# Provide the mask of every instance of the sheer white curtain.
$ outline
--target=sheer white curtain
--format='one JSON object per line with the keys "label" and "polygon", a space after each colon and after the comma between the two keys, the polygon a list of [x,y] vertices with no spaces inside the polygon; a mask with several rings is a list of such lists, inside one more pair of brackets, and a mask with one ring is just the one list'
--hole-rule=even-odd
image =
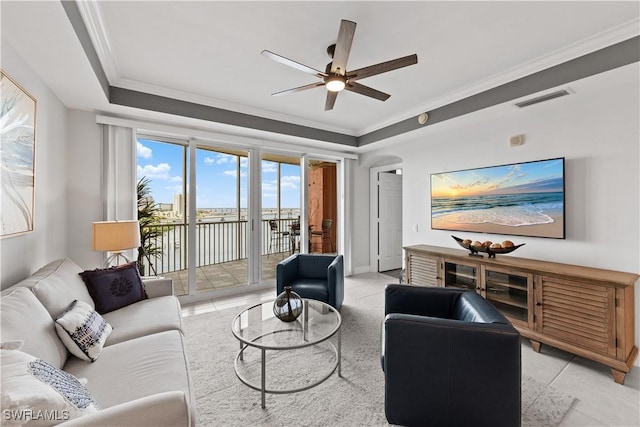
{"label": "sheer white curtain", "polygon": [[[103,220],[137,220],[137,167],[136,132],[134,128],[112,125],[103,125],[102,186]],[[123,252],[131,260],[137,259],[137,249]]]}

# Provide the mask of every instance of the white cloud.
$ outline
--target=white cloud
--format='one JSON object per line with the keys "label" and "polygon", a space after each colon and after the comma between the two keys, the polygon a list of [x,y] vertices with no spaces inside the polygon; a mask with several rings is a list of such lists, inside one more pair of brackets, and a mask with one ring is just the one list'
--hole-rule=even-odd
{"label": "white cloud", "polygon": [[216,161],[217,164],[223,164],[235,161],[236,157],[237,156],[226,154],[218,154]]}
{"label": "white cloud", "polygon": [[247,168],[248,164],[248,158],[246,157],[241,157],[240,162],[241,169],[242,168]]}
{"label": "white cloud", "polygon": [[167,163],[161,163],[157,165],[147,165],[143,166],[137,165],[137,174],[139,178],[145,176],[151,179],[169,179],[169,173],[172,167]]}
{"label": "white cloud", "polygon": [[277,190],[276,181],[264,181],[262,184],[262,188],[263,194],[269,192],[274,192],[274,194]]}
{"label": "white cloud", "polygon": [[183,181],[182,177],[180,176],[175,176],[170,178],[170,181],[175,182],[182,183]]}
{"label": "white cloud", "polygon": [[217,160],[208,156],[204,158],[204,163],[207,165],[211,165],[215,163],[216,161]]}
{"label": "white cloud", "polygon": [[277,171],[277,167],[275,162],[262,161],[262,172],[265,173],[276,173]]}
{"label": "white cloud", "polygon": [[281,178],[281,186],[283,190],[295,190],[299,188],[300,181],[300,177],[298,176],[284,176],[282,177]]}
{"label": "white cloud", "polygon": [[137,157],[142,157],[140,158],[148,159],[152,157],[152,150],[148,147],[144,146],[143,144],[138,141],[136,147],[137,151]]}
{"label": "white cloud", "polygon": [[[224,175],[232,177],[237,177],[237,170],[233,169],[234,170],[227,170],[222,172]],[[246,177],[248,175],[244,172],[241,172],[240,176],[242,177]]]}

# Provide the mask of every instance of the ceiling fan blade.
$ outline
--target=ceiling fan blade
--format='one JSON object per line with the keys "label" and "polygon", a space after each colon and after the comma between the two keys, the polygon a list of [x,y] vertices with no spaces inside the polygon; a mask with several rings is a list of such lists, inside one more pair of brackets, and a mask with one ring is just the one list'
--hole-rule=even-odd
{"label": "ceiling fan blade", "polygon": [[268,58],[276,61],[288,66],[310,74],[316,75],[317,77],[322,78],[327,76],[327,74],[287,58],[267,50],[264,50],[260,53],[264,56]]}
{"label": "ceiling fan blade", "polygon": [[341,20],[341,23],[332,62],[331,71],[333,73],[337,73],[345,76],[347,63],[356,27],[356,23],[348,20]]}
{"label": "ceiling fan blade", "polygon": [[390,95],[364,85],[350,81],[348,81],[344,89],[353,92],[370,97],[383,101],[386,101],[390,96]]}
{"label": "ceiling fan blade", "polygon": [[328,111],[333,109],[335,103],[337,98],[338,92],[328,91],[327,90],[327,95],[325,105],[325,111]]}
{"label": "ceiling fan blade", "polygon": [[313,83],[290,89],[278,92],[272,94],[272,96],[279,96],[291,93],[299,92],[302,91],[315,88],[317,87],[324,86],[324,82],[316,82],[318,83]]}
{"label": "ceiling fan blade", "polygon": [[418,61],[417,55],[415,54],[403,57],[362,68],[356,70],[350,71],[348,77],[351,81],[360,79],[383,73],[404,67],[416,64]]}

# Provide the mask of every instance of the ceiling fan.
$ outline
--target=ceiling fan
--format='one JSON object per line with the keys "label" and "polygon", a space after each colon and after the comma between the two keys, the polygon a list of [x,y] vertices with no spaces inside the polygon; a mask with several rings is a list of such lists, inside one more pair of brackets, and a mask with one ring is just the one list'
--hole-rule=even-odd
{"label": "ceiling fan", "polygon": [[267,50],[262,51],[263,56],[304,72],[314,75],[322,80],[322,81],[274,93],[272,95],[277,96],[306,90],[322,86],[327,89],[327,93],[325,105],[325,111],[332,110],[339,92],[343,89],[383,101],[387,100],[390,95],[356,82],[361,79],[416,64],[418,55],[414,54],[347,72],[346,67],[357,23],[342,19],[336,44],[331,45],[327,48],[327,52],[333,61],[326,65],[325,73]]}

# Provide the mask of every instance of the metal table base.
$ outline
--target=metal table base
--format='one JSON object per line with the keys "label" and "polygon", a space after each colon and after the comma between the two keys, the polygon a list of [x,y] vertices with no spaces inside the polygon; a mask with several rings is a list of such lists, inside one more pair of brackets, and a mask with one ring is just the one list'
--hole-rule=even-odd
{"label": "metal table base", "polygon": [[[235,373],[239,380],[246,385],[254,390],[261,391],[261,407],[266,409],[266,401],[265,397],[266,393],[277,394],[286,394],[304,391],[314,387],[324,382],[337,370],[339,377],[342,377],[341,370],[341,332],[339,328],[336,333],[338,342],[337,346],[329,340],[328,343],[333,350],[336,357],[335,364],[330,368],[329,372],[317,381],[299,388],[280,390],[266,389],[266,349],[260,349],[261,353],[261,382],[260,386],[254,384],[240,373],[238,363],[243,360],[244,351],[249,347],[249,343],[244,345],[240,342],[240,349],[234,361],[234,367]],[[301,329],[295,329],[293,330],[286,330],[270,332],[269,334],[281,332],[305,332]],[[326,337],[326,340],[312,344],[317,345],[331,338],[333,335]],[[254,341],[259,340],[267,334],[254,338]],[[286,351],[290,349],[269,350],[272,351]]]}

